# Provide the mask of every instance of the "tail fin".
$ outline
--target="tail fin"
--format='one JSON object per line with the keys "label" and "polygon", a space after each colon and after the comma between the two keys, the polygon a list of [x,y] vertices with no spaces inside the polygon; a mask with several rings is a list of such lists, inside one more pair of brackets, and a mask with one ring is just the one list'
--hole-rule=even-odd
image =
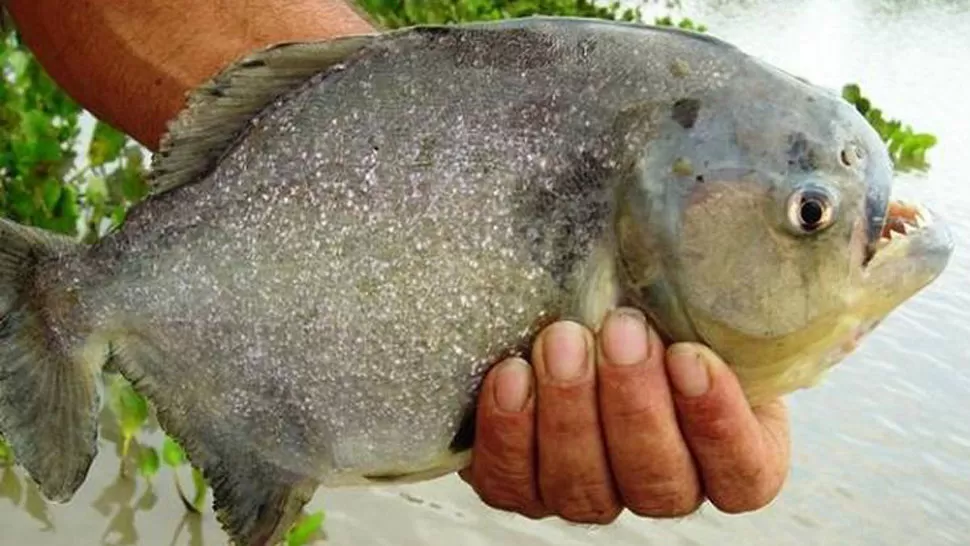
{"label": "tail fin", "polygon": [[10,446],[16,460],[37,484],[43,495],[53,502],[67,502],[83,482],[97,450],[97,416],[100,400],[94,369],[86,366],[72,351],[68,335],[53,328],[51,321],[59,311],[57,303],[65,293],[48,285],[46,272],[58,267],[62,257],[77,250],[80,246],[71,239],[0,219],[0,434]]}

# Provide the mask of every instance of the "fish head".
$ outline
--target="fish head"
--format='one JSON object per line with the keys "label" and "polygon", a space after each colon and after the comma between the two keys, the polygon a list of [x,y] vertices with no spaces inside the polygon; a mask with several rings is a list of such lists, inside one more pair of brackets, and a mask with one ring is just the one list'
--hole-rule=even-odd
{"label": "fish head", "polygon": [[673,102],[654,126],[653,136],[642,148],[633,168],[633,183],[619,196],[617,222],[618,259],[627,297],[646,311],[668,341],[697,341],[707,344],[734,368],[749,399],[756,404],[818,383],[827,371],[851,352],[887,315],[940,276],[954,248],[947,224],[927,210],[890,201],[894,167],[885,142],[861,114],[837,94],[782,72],[759,66],[723,85]]}

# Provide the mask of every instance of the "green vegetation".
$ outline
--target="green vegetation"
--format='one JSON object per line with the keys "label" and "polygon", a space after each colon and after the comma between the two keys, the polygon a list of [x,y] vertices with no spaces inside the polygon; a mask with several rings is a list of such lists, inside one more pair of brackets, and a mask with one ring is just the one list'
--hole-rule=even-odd
{"label": "green vegetation", "polygon": [[325,517],[324,512],[320,511],[305,516],[293,526],[286,538],[286,542],[287,546],[302,546],[309,543],[319,536],[319,531],[321,528]]}
{"label": "green vegetation", "polygon": [[641,19],[640,9],[621,9],[619,2],[607,3],[594,3],[588,0],[358,0],[358,4],[371,16],[373,22],[385,28],[390,29],[422,24],[445,24],[469,21],[495,20],[538,15],[553,15],[597,18],[611,20],[636,21]]}
{"label": "green vegetation", "polygon": [[[145,152],[138,144],[103,122],[97,122],[89,141],[85,144],[80,131],[81,108],[54,84],[11,29],[0,30],[0,70],[4,79],[0,87],[0,214],[17,221],[93,241],[122,222],[129,207],[145,197]],[[628,21],[643,21],[640,9],[621,9],[620,3],[595,4],[587,0],[359,0],[376,23],[388,29],[423,23],[451,23],[475,20],[491,20],[537,15],[577,16]],[[188,512],[197,513],[204,510],[207,488],[199,471],[191,469],[194,494],[187,494],[178,475],[188,464],[183,450],[167,436],[158,448],[138,443],[139,436],[157,429],[150,406],[120,376],[107,377],[108,411],[117,428],[123,475],[132,475],[125,469],[134,464],[134,474],[149,482],[165,467],[173,474],[175,485]],[[880,133],[900,168],[924,168],[926,151],[937,142],[932,135],[917,133],[897,120],[885,120],[881,111],[873,107],[854,83],[844,87],[843,96],[860,110]],[[300,546],[316,539],[325,516],[320,512],[303,517],[287,536],[288,546]],[[677,21],[664,16],[653,23],[703,32],[708,28],[689,19]],[[13,461],[11,452],[0,440],[0,467]]]}
{"label": "green vegetation", "polygon": [[898,170],[925,169],[928,165],[925,158],[926,152],[938,143],[936,137],[931,134],[914,132],[910,126],[894,119],[885,120],[881,110],[872,106],[871,101],[862,95],[860,87],[856,84],[848,84],[843,87],[842,94],[843,98],[855,106],[858,111],[862,114],[877,131],[886,143]]}
{"label": "green vegetation", "polygon": [[0,437],[0,467],[5,466],[13,462],[13,457],[12,453],[10,449],[2,440]]}
{"label": "green vegetation", "polygon": [[56,86],[12,31],[7,31],[0,36],[0,59],[4,80],[0,90],[0,214],[22,223],[92,240],[109,226],[121,222],[127,207],[143,198],[146,192],[143,149],[125,136],[104,123],[98,123],[85,153],[88,165],[82,167],[78,152],[82,147],[79,120],[83,110]]}
{"label": "green vegetation", "polygon": [[707,27],[702,24],[697,24],[689,18],[682,18],[679,22],[674,20],[668,16],[660,17],[654,19],[654,24],[661,26],[677,27],[681,29],[703,33],[707,31]]}
{"label": "green vegetation", "polygon": [[78,152],[82,147],[79,120],[83,110],[56,86],[12,31],[6,31],[0,38],[0,65],[3,69],[4,82],[0,89],[0,214],[22,223],[92,240],[111,225],[122,221],[127,207],[143,198],[146,192],[143,149],[125,136],[104,123],[98,123],[85,153],[88,165],[82,168]]}

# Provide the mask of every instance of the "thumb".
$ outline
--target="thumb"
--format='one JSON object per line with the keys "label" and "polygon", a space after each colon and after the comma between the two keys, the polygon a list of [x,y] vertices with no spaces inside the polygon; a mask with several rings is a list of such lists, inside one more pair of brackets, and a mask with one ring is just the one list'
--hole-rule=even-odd
{"label": "thumb", "polygon": [[722,511],[736,513],[758,510],[769,504],[779,493],[789,471],[790,446],[787,409],[780,399],[754,409],[749,404],[734,373],[716,354],[702,345],[689,343],[671,345],[667,353],[667,374],[672,385],[682,433],[699,467],[707,497]]}

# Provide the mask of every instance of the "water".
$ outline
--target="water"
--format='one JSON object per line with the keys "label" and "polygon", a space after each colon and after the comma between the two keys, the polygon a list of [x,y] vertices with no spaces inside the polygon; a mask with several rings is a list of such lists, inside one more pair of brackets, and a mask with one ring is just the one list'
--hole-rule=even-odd
{"label": "water", "polygon": [[[619,546],[738,544],[782,546],[787,544],[842,545],[963,544],[970,529],[970,373],[970,292],[965,287],[970,255],[959,245],[949,269],[939,281],[888,319],[820,388],[791,395],[794,452],[792,475],[780,497],[771,506],[755,514],[728,517],[708,507],[684,521],[652,521],[625,514],[612,526],[594,529],[553,520],[536,522],[486,508],[456,476],[407,487],[361,490],[318,491],[310,510],[326,509],[326,543],[337,545],[482,545],[506,542],[544,546],[607,544]],[[970,188],[966,181],[966,150],[970,149],[970,103],[963,98],[970,81],[964,66],[970,50],[970,2],[949,1],[807,0],[712,0],[685,3],[675,15],[687,15],[708,25],[712,32],[783,68],[835,89],[854,80],[886,113],[940,137],[927,174],[900,176],[900,193],[920,196],[952,222],[958,245],[970,239]],[[227,543],[209,509],[200,517],[185,515],[168,470],[160,472],[151,488],[142,480],[120,480],[113,444],[105,443],[88,482],[69,506],[46,506],[16,471],[0,470],[0,544],[218,545]]]}

